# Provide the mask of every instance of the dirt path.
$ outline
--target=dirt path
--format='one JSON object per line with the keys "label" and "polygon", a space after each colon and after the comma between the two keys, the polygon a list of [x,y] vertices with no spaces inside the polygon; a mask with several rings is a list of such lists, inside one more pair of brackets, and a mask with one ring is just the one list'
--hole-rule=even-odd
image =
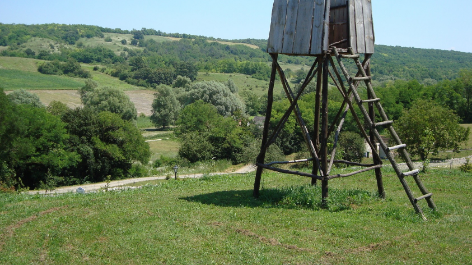
{"label": "dirt path", "polygon": [[[86,192],[94,192],[103,189],[107,186],[107,183],[103,182],[101,183],[95,183],[91,184],[79,185],[67,187],[59,187],[52,191],[38,190],[28,191],[29,194],[39,194],[43,195],[50,194],[60,194],[72,192],[77,192],[78,189],[81,188]],[[167,178],[164,176],[156,176],[154,177],[150,177],[127,179],[123,180],[111,181],[108,186],[108,189],[111,190],[121,189],[126,185],[149,181],[158,180],[164,180]],[[247,165],[233,172],[229,173],[212,173],[208,175],[223,175],[240,174],[244,174],[249,173],[255,170],[255,167],[252,165]],[[200,178],[205,174],[190,174],[188,175],[179,175],[178,178]],[[125,188],[130,188],[129,186]]]}
{"label": "dirt path", "polygon": [[[102,183],[98,183],[65,187],[61,187],[56,189],[52,191],[38,190],[27,192],[30,194],[60,194],[72,192],[77,192],[77,189],[81,187],[85,192],[94,192],[98,190],[104,189],[107,185],[107,183],[103,182]],[[163,180],[167,178],[164,176],[157,176],[151,177],[137,178],[113,181],[109,182],[108,189],[112,190],[125,188],[123,186],[143,182],[157,180]],[[430,163],[429,167],[436,168],[444,168],[457,167],[466,163],[466,158],[458,158],[436,163]],[[233,172],[229,173],[212,173],[208,175],[220,175],[243,174],[249,173],[255,171],[256,167],[253,165],[247,165]],[[200,178],[205,174],[190,174],[188,175],[179,175],[179,178]],[[422,162],[415,162],[414,164],[415,168],[422,169]],[[407,164],[403,163],[399,165],[402,170],[408,170]],[[467,157],[472,160],[472,156]],[[130,188],[132,187],[125,187]]]}

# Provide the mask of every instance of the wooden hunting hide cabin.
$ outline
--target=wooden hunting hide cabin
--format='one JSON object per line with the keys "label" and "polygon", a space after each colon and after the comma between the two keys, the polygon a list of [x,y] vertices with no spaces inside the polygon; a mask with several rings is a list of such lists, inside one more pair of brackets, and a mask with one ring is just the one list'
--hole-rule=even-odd
{"label": "wooden hunting hide cabin", "polygon": [[345,48],[352,47],[354,53],[361,54],[374,54],[374,41],[375,41],[373,25],[371,0],[274,0],[272,16],[267,52],[275,54],[300,55],[311,56],[320,55],[328,51],[331,46],[338,48]]}

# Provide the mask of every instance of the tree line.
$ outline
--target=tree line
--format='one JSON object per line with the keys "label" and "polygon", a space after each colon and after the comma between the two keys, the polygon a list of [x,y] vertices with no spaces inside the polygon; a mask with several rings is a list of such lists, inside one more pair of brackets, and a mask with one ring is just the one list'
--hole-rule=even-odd
{"label": "tree line", "polygon": [[97,88],[92,82],[87,82],[86,86],[80,91],[84,107],[71,109],[61,102],[53,101],[47,107],[42,105],[38,97],[24,90],[15,91],[7,95],[0,88],[0,189],[39,188],[50,189],[56,186],[79,184],[89,182],[100,182],[108,179],[117,179],[143,176],[142,166],[148,163],[150,156],[149,147],[134,123],[136,119],[136,111],[133,104],[122,91],[110,88]]}
{"label": "tree line", "polygon": [[[272,60],[266,52],[266,40],[224,40],[226,41],[253,44],[260,48],[255,49],[241,45],[229,45],[216,42],[214,38],[184,34],[170,34],[152,29],[130,30],[113,29],[94,26],[80,25],[47,24],[39,25],[13,25],[0,23],[0,46],[10,47],[2,52],[2,56],[13,56],[28,57],[49,60],[57,60],[65,62],[71,57],[82,63],[96,63],[105,64],[109,69],[121,68],[123,63],[128,64],[129,59],[137,56],[147,58],[152,68],[160,68],[181,62],[192,63],[199,71],[249,74],[260,79],[268,80],[270,71],[266,65]],[[400,79],[409,81],[415,79],[425,85],[444,80],[451,80],[459,77],[459,69],[472,69],[472,54],[450,51],[396,47],[381,45],[376,45],[376,50],[372,59],[374,63],[372,69],[374,79],[381,83]],[[133,44],[141,49],[127,49],[128,43],[123,43],[123,52],[116,54],[106,47],[85,47],[78,39],[83,38],[104,38],[104,33],[133,34]],[[58,53],[51,50],[34,51],[20,47],[34,37],[39,37],[51,39],[65,44]],[[310,65],[314,62],[312,57],[297,57],[280,55],[279,62],[303,65]],[[144,36],[159,36],[180,38],[180,41],[167,41],[159,42]]]}

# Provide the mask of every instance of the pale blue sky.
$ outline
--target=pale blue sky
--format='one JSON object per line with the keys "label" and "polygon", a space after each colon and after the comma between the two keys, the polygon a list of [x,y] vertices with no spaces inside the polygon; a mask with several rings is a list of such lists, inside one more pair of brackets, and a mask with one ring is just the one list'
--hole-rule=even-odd
{"label": "pale blue sky", "polygon": [[[0,23],[34,24],[53,23],[94,25],[112,28],[131,29],[151,28],[169,33],[183,33],[227,39],[240,39],[247,38],[268,39],[273,0],[239,0],[235,1],[215,0],[192,1],[188,0],[137,0],[133,1],[113,0],[68,0],[0,0]],[[472,0],[372,0],[375,32],[377,44],[394,45],[407,47],[428,48],[472,52]]]}

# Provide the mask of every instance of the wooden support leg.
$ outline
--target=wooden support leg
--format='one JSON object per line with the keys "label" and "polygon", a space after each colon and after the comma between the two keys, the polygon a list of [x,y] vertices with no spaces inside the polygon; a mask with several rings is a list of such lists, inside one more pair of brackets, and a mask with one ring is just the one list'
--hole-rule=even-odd
{"label": "wooden support leg", "polygon": [[[257,163],[264,164],[265,156],[267,150],[266,145],[268,138],[270,121],[271,117],[273,100],[273,92],[275,84],[275,80],[277,68],[277,64],[278,54],[271,54],[272,60],[273,58],[271,77],[269,85],[268,96],[268,100],[266,114],[266,118],[264,124],[263,136],[261,146],[261,150],[259,155],[257,158]],[[259,197],[260,185],[263,168],[260,166],[258,166],[255,179],[254,187],[253,196],[257,198]]]}
{"label": "wooden support leg", "polygon": [[[320,117],[321,97],[322,83],[322,79],[323,63],[322,58],[324,57],[318,57],[317,82],[316,85],[315,110],[314,131],[314,135],[313,139],[314,139],[317,150],[319,150],[320,144],[320,120],[319,122]],[[318,162],[314,160],[313,165],[312,174],[314,175],[318,175],[319,170],[320,166]],[[317,185],[317,180],[316,178],[312,178],[312,185]]]}
{"label": "wooden support leg", "polygon": [[[329,65],[329,61],[325,56],[323,63],[323,76],[322,99],[322,104],[321,113],[322,119],[321,142],[321,152],[320,156],[322,165],[321,166],[323,172],[327,175],[328,169],[328,112],[328,85]],[[328,176],[324,176],[324,178],[322,181],[322,204],[325,208],[327,205],[327,200],[329,195],[328,192]]]}

